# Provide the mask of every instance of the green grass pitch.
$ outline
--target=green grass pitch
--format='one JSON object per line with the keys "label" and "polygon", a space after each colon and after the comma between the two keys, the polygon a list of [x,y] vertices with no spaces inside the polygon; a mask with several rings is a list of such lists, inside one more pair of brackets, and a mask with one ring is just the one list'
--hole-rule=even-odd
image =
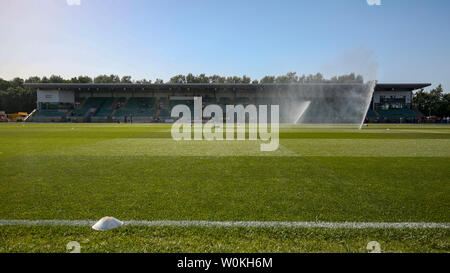
{"label": "green grass pitch", "polygon": [[[274,152],[259,152],[259,141],[175,141],[171,139],[170,125],[131,124],[0,124],[0,219],[32,219],[97,220],[104,216],[113,216],[122,220],[196,220],[219,221],[300,221],[353,222],[427,222],[450,223],[450,126],[428,125],[370,125],[358,131],[355,126],[282,126],[280,130],[280,148]],[[65,252],[68,241],[79,241],[83,252],[343,252],[367,252],[366,248],[368,241],[379,241],[382,252],[450,252],[450,231],[446,229],[372,229],[197,227],[159,227],[127,226],[105,232],[94,231],[88,227],[52,226],[0,226],[0,252]]]}

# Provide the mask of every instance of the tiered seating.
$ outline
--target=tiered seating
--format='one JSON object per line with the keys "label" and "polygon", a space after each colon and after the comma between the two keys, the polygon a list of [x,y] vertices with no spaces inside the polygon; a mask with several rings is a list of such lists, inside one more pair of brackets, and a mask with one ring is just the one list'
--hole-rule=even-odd
{"label": "tiered seating", "polygon": [[203,103],[207,105],[212,104],[217,104],[217,100],[216,97],[212,97],[208,96],[209,97],[203,97],[202,99]]}
{"label": "tiered seating", "polygon": [[224,113],[226,112],[226,105],[231,105],[231,99],[226,97],[221,97],[219,100],[219,104],[221,107]]}
{"label": "tiered seating", "polygon": [[231,103],[231,102],[230,98],[225,97],[221,97],[219,100],[219,104],[222,105],[230,105]]}
{"label": "tiered seating", "polygon": [[400,118],[416,118],[418,117],[416,113],[410,109],[391,109],[387,110],[377,110],[378,113],[385,118],[395,119]]}
{"label": "tiered seating", "polygon": [[374,119],[378,118],[377,114],[373,110],[369,109],[367,113],[367,118]]}
{"label": "tiered seating", "polygon": [[170,100],[169,103],[169,107],[166,113],[165,109],[161,109],[159,116],[162,117],[169,117],[172,109],[175,106],[180,104],[185,105],[189,107],[191,112],[191,115],[193,115],[194,111],[194,101],[192,100]]}
{"label": "tiered seating", "polygon": [[249,100],[250,101],[248,97],[238,97],[236,98],[235,99],[235,104],[249,104]]}
{"label": "tiered seating", "polygon": [[159,115],[160,118],[169,118],[171,113],[168,109],[161,109]]}
{"label": "tiered seating", "polygon": [[102,106],[97,112],[95,115],[96,116],[103,117],[107,117],[111,114],[113,110],[112,103],[114,102],[114,98],[107,98],[104,102]]}
{"label": "tiered seating", "polygon": [[194,101],[192,100],[170,100],[169,103],[169,109],[171,109],[175,106],[181,104],[186,105],[191,108],[192,108],[191,110],[193,109],[194,105]]}
{"label": "tiered seating", "polygon": [[159,100],[158,104],[158,108],[160,109],[158,117],[161,119],[166,119],[170,118],[170,112],[171,112],[168,107],[170,107],[169,105],[169,101],[167,97],[160,97]]}
{"label": "tiered seating", "polygon": [[38,111],[37,116],[42,117],[60,117],[64,116],[67,112],[67,110],[48,109],[47,109],[43,109]]}
{"label": "tiered seating", "polygon": [[137,117],[147,117],[154,116],[156,113],[156,109],[154,108],[155,98],[151,97],[152,98],[130,98],[125,106],[117,110],[114,115],[116,117],[130,116]]}
{"label": "tiered seating", "polygon": [[255,98],[255,104],[258,105],[271,105],[273,104],[273,100],[270,98],[260,97],[262,98]]}
{"label": "tiered seating", "polygon": [[92,98],[88,98],[86,102],[84,104],[80,109],[76,109],[73,111],[73,115],[76,116],[84,116],[87,112],[88,110],[92,108],[96,108],[101,107],[107,98],[91,97]]}

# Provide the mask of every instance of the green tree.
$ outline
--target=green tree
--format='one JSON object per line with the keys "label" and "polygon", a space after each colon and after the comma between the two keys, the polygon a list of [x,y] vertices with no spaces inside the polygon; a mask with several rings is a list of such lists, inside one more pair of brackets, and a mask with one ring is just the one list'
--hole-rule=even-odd
{"label": "green tree", "polygon": [[186,75],[186,82],[189,83],[196,83],[196,78],[192,73],[188,73],[190,74]]}
{"label": "green tree", "polygon": [[78,83],[92,83],[93,81],[91,77],[87,76],[80,76],[82,75],[78,76],[77,81],[78,79]]}
{"label": "green tree", "polygon": [[212,83],[225,83],[225,77],[224,77],[217,75],[213,75],[209,77],[209,82]]}
{"label": "green tree", "polygon": [[246,76],[247,75],[243,75],[242,78],[241,83],[248,84],[251,82],[251,78]]}
{"label": "green tree", "polygon": [[24,80],[18,77],[14,78],[11,82],[11,86],[16,88],[22,86],[24,82]]}
{"label": "green tree", "polygon": [[49,79],[49,82],[52,83],[64,83],[65,81],[61,76],[57,75],[51,75]]}
{"label": "green tree", "polygon": [[441,113],[440,113],[439,109],[441,109],[443,105],[443,92],[442,85],[438,85],[437,87],[431,90],[430,91],[430,108],[432,115],[439,116],[440,116]]}
{"label": "green tree", "polygon": [[25,83],[39,83],[41,82],[41,78],[37,76],[32,76],[25,80]]}
{"label": "green tree", "polygon": [[9,81],[3,80],[1,77],[0,79],[0,91],[3,90],[7,90],[10,86],[11,88],[11,83]]}
{"label": "green tree", "polygon": [[186,76],[185,76],[181,74],[174,76],[171,78],[170,77],[169,83],[186,83]]}
{"label": "green tree", "polygon": [[15,87],[10,87],[6,90],[0,90],[0,110],[4,110],[8,113],[24,112],[31,112],[36,106],[36,91],[20,86]]}
{"label": "green tree", "polygon": [[97,83],[120,83],[120,79],[118,75],[110,74],[112,75],[100,75],[94,78],[94,82]]}
{"label": "green tree", "polygon": [[136,81],[136,83],[141,84],[151,84],[151,80],[148,80],[144,78],[144,79]]}
{"label": "green tree", "polygon": [[450,117],[450,93],[447,93],[443,95],[442,100],[443,101],[439,109],[440,116],[443,117]]}
{"label": "green tree", "polygon": [[449,94],[444,94],[443,90],[442,85],[438,85],[437,87],[427,92],[422,89],[414,93],[413,98],[413,107],[417,109],[427,116],[450,116],[448,111],[449,105]]}
{"label": "green tree", "polygon": [[260,81],[261,84],[274,83],[275,81],[275,76],[264,76]]}
{"label": "green tree", "polygon": [[122,83],[132,83],[132,77],[130,76],[123,76],[120,81]]}
{"label": "green tree", "polygon": [[208,77],[203,73],[201,74],[197,77],[198,81],[198,83],[209,83],[209,77]]}

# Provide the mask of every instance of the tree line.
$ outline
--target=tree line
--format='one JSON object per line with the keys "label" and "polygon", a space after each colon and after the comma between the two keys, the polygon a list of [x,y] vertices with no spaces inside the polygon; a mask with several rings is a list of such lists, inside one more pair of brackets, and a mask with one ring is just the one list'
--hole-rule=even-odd
{"label": "tree line", "polygon": [[[363,83],[363,77],[354,73],[334,77],[327,79],[320,73],[298,76],[296,72],[288,72],[287,74],[278,76],[265,76],[259,80],[257,79],[252,79],[246,75],[240,76],[230,76],[226,77],[218,75],[212,75],[208,76],[204,73],[197,75],[190,73],[186,75],[181,74],[171,77],[167,83],[238,83],[242,84],[287,83]],[[137,84],[148,83],[163,84],[164,80],[157,78],[154,82],[150,79],[133,80],[131,76],[120,76],[113,74],[108,75],[104,74],[93,78],[86,76],[80,76],[67,79],[57,75],[45,76],[41,78],[37,76],[32,76],[25,80],[19,78],[15,78],[10,81],[6,81],[0,78],[2,88],[6,86],[19,85],[26,83],[139,83]]]}
{"label": "tree line", "polygon": [[[161,79],[157,78],[153,81],[149,79],[133,80],[131,76],[120,76],[113,74],[108,75],[104,74],[93,78],[83,75],[66,79],[58,75],[45,76],[43,77],[34,76],[24,79],[17,77],[9,81],[0,78],[0,110],[4,110],[8,113],[12,113],[21,111],[30,112],[36,107],[36,91],[30,88],[23,86],[23,83],[114,83],[161,84],[165,82]],[[165,83],[234,83],[247,84],[270,83],[313,83],[336,82],[348,82],[363,83],[363,76],[352,74],[337,76],[330,79],[325,79],[321,73],[298,76],[296,72],[290,72],[286,74],[278,76],[264,76],[261,80],[253,79],[245,75],[241,76],[230,76],[226,77],[218,75],[214,75],[208,76],[205,74],[194,75],[190,73],[186,75],[177,75],[171,78]]]}
{"label": "tree line", "polygon": [[450,117],[450,93],[444,93],[442,85],[438,85],[437,87],[429,91],[422,89],[414,93],[413,98],[413,107],[421,112],[426,116]]}
{"label": "tree line", "polygon": [[[130,83],[145,84],[149,83],[164,84],[163,80],[158,78],[153,81],[148,79],[133,80],[131,76],[120,76],[113,74],[108,75],[104,74],[93,78],[86,76],[73,77],[69,79],[65,79],[61,76],[55,75],[40,77],[35,76],[24,79],[17,77],[9,81],[0,78],[0,110],[4,110],[8,113],[12,113],[21,111],[30,112],[36,107],[36,91],[30,88],[23,86],[23,83]],[[245,75],[241,76],[230,76],[226,77],[218,75],[212,75],[208,76],[205,74],[194,75],[191,73],[184,75],[180,74],[172,77],[165,83],[228,83],[251,84],[284,83],[364,83],[363,77],[354,73],[334,77],[327,79],[320,73],[299,76],[296,72],[290,72],[286,74],[278,76],[265,76],[259,80],[251,78]],[[450,93],[444,93],[442,86],[441,85],[429,91],[421,90],[414,93],[413,100],[413,107],[421,111],[424,115],[445,117],[450,115]]]}
{"label": "tree line", "polygon": [[356,75],[353,73],[346,75],[332,77],[331,79],[325,79],[321,73],[298,76],[296,72],[290,72],[286,74],[278,76],[264,76],[261,80],[253,79],[253,80],[245,75],[241,76],[224,77],[219,75],[206,76],[204,73],[197,76],[190,73],[187,75],[176,75],[170,79],[169,83],[229,83],[252,84],[285,83],[327,83],[325,82],[334,83],[363,83],[363,77],[360,75]]}

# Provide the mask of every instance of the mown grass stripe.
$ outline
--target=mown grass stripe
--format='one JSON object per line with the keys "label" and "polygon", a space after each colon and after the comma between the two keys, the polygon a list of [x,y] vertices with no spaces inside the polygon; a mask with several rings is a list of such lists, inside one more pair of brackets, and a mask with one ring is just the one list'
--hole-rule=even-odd
{"label": "mown grass stripe", "polygon": [[[160,220],[151,221],[141,220],[125,220],[123,225],[132,226],[153,226],[157,227],[166,226],[183,226],[188,227],[192,226],[203,227],[274,227],[297,228],[328,228],[332,229],[337,228],[343,228],[362,229],[367,228],[390,229],[402,229],[406,228],[411,229],[424,229],[437,228],[450,229],[450,223],[418,222],[293,222],[271,221],[192,221],[188,220],[184,221]],[[7,219],[2,219],[0,222],[0,226],[92,226],[96,221],[94,220],[43,220]]]}

